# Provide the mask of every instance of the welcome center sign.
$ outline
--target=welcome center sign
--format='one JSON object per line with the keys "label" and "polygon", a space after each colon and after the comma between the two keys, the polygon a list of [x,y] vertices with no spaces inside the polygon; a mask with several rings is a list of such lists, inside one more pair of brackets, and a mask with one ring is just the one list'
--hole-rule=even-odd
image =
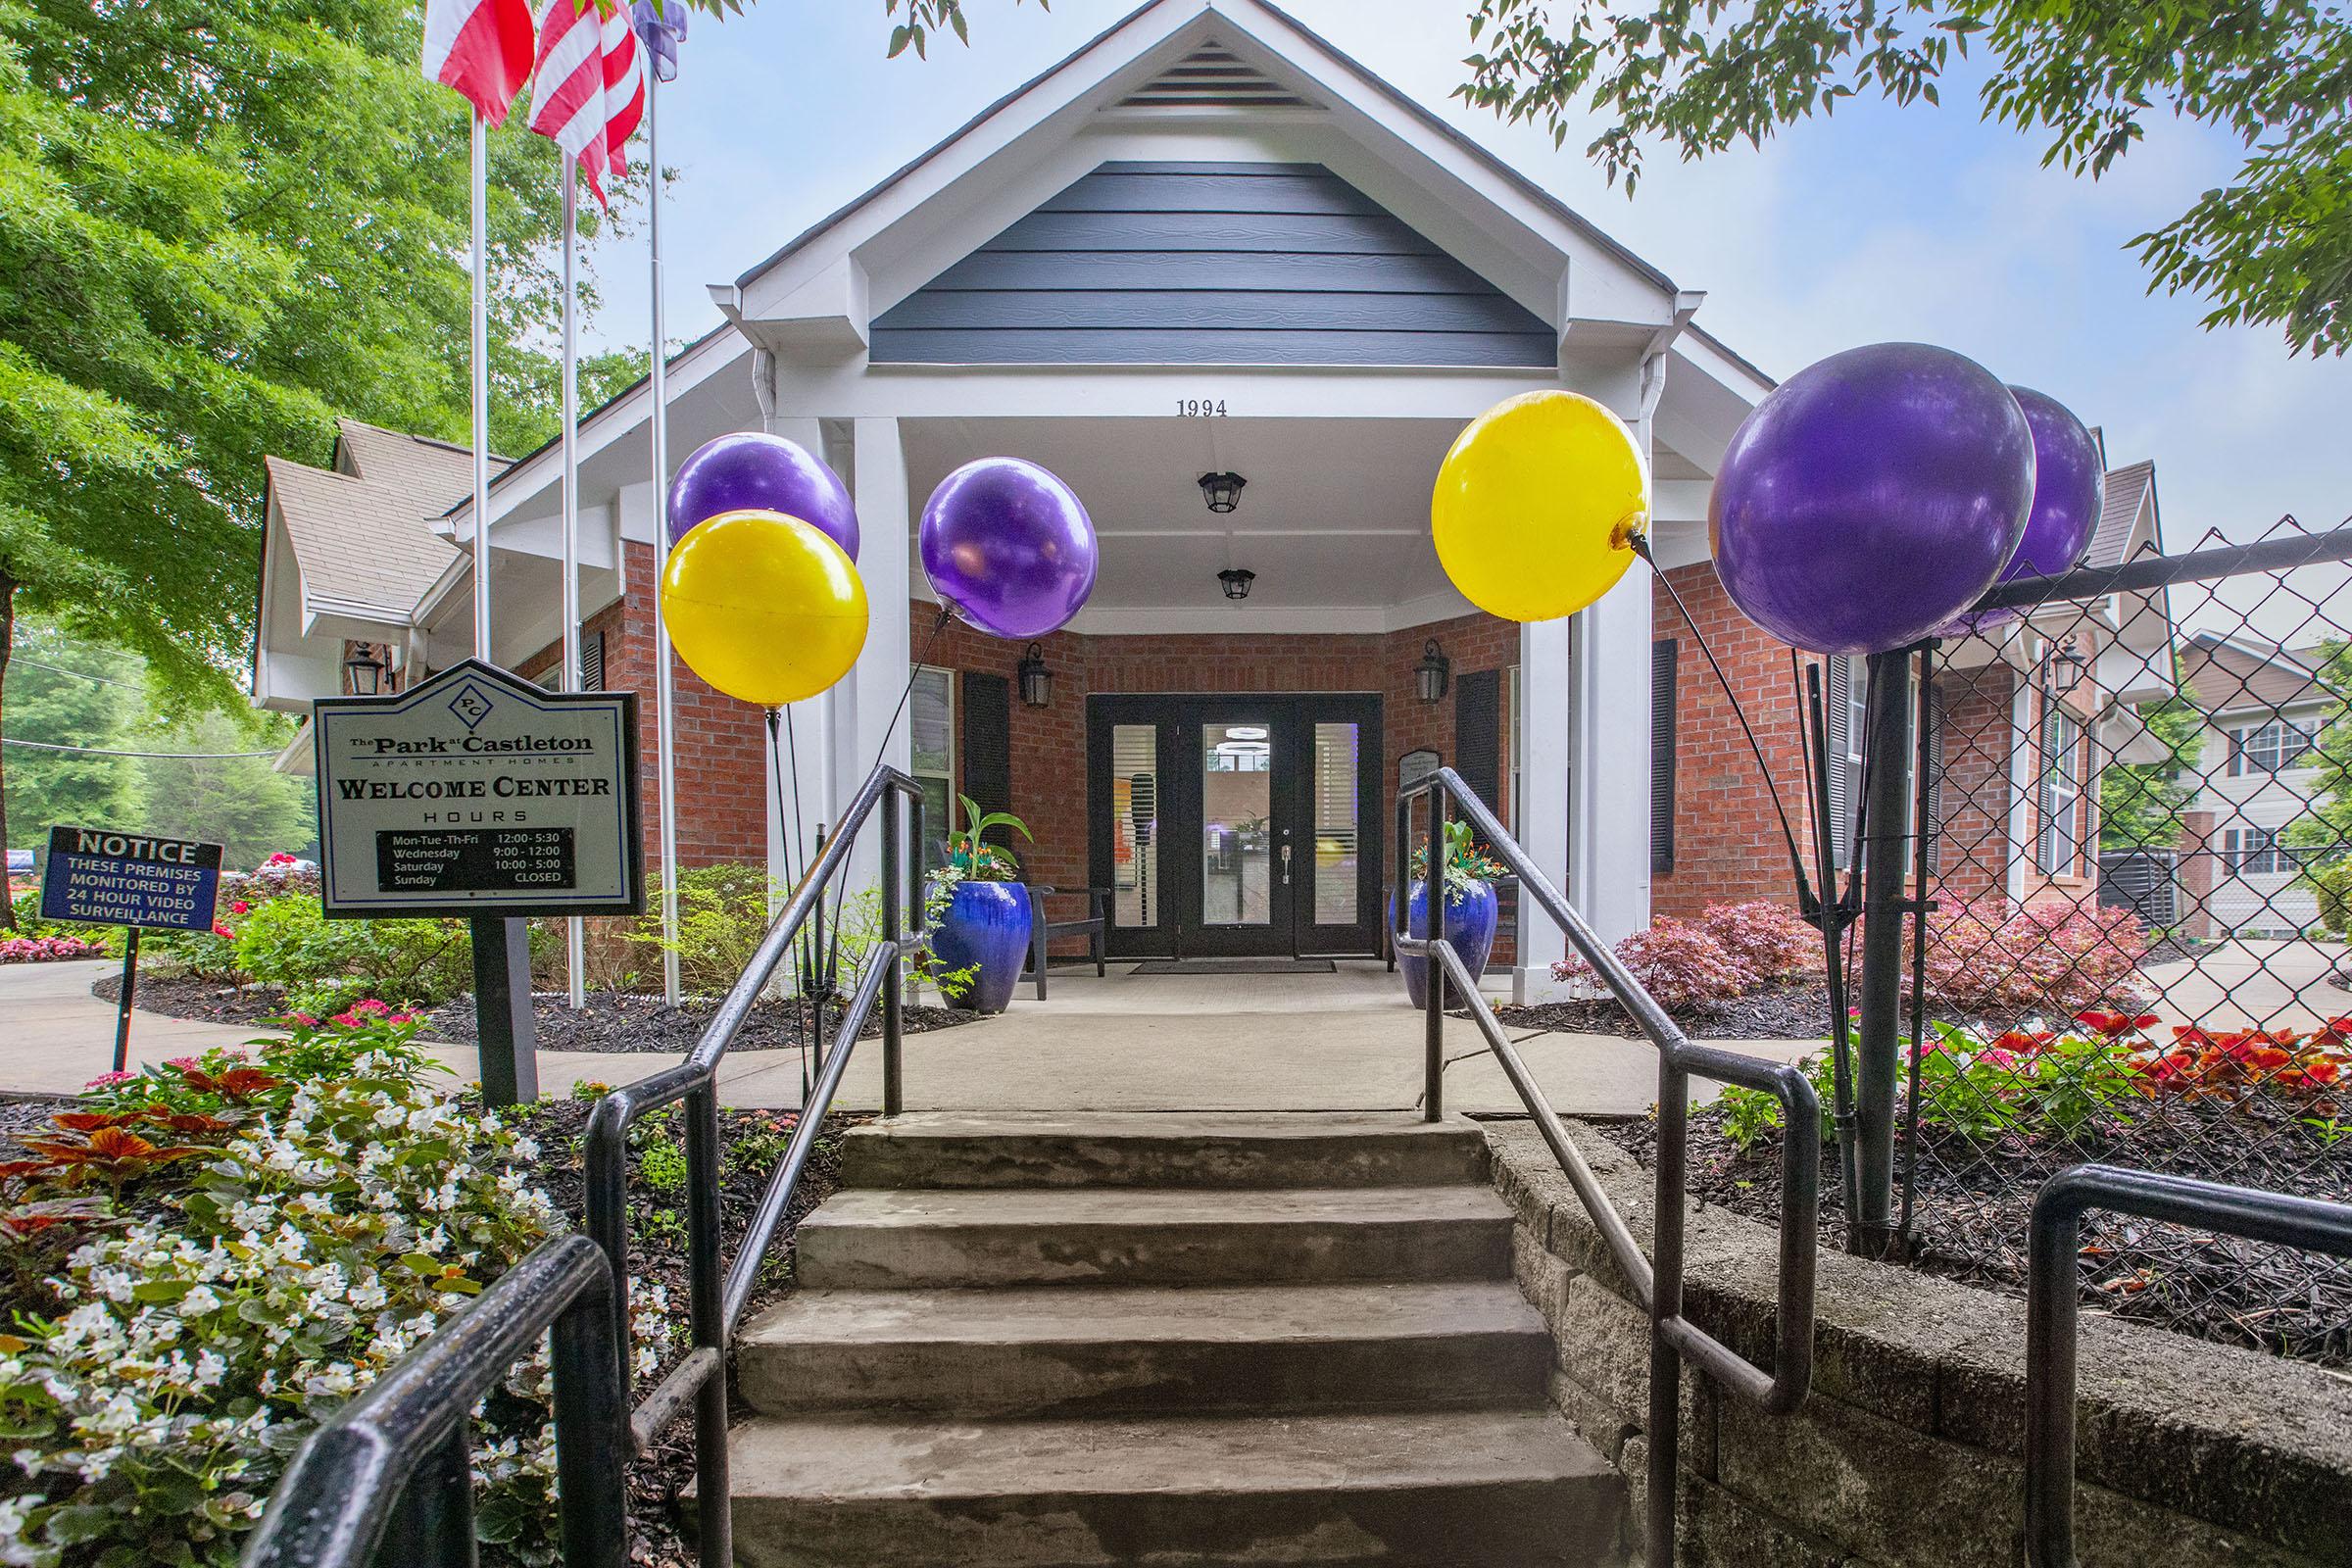
{"label": "welcome center sign", "polygon": [[471,659],[407,692],[386,698],[322,699],[315,707],[324,912],[331,917],[637,914],[646,906],[637,791],[636,698],[630,693],[552,693]]}

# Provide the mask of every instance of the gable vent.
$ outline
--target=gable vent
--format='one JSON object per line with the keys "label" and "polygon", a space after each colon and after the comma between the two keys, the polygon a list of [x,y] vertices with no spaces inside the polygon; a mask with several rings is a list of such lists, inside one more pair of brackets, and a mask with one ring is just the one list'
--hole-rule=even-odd
{"label": "gable vent", "polygon": [[1120,102],[1119,107],[1304,108],[1314,106],[1222,46],[1210,41]]}

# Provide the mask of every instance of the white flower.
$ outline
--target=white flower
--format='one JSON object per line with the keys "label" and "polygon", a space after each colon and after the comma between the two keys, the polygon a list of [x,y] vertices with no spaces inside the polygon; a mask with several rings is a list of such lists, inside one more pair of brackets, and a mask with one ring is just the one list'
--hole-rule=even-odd
{"label": "white flower", "polygon": [[221,1304],[220,1298],[208,1285],[198,1284],[190,1289],[181,1298],[180,1305],[181,1312],[188,1316],[205,1316],[220,1311]]}

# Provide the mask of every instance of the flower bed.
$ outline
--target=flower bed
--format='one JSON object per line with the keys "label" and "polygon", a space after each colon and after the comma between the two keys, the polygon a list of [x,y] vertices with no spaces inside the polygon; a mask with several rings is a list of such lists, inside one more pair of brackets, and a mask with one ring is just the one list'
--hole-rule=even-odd
{"label": "flower bed", "polygon": [[[16,1141],[18,1156],[0,1162],[0,1283],[13,1332],[0,1336],[0,1424],[9,1431],[8,1486],[0,1487],[0,1562],[66,1567],[154,1562],[230,1563],[299,1441],[546,1237],[564,1228],[564,1200],[576,1197],[581,1102],[496,1116],[430,1080],[440,1069],[414,1045],[418,1020],[368,1000],[333,1020],[298,1025],[288,1038],[105,1078]],[[496,1560],[550,1561],[552,1455],[544,1360],[521,1364],[476,1415],[474,1465],[481,1492],[480,1533]],[[677,1348],[681,1318],[669,1299],[683,1243],[676,1143],[651,1122],[638,1139],[640,1271],[632,1321],[639,1374],[649,1376]],[[728,1215],[737,1233],[792,1124],[789,1115],[727,1116]],[[647,1518],[649,1561],[688,1561],[666,1520]],[[657,1464],[631,1477],[640,1494],[674,1492]],[[813,1203],[828,1186],[821,1172],[804,1200]]]}
{"label": "flower bed", "polygon": [[14,937],[0,941],[0,964],[22,964],[100,957],[105,956],[106,950],[97,944],[70,936]]}
{"label": "flower bed", "polygon": [[[1920,1059],[1918,1117],[1921,1135],[1913,1260],[1924,1268],[2021,1294],[2026,1280],[2025,1241],[2033,1197],[2052,1173],[2085,1159],[2099,1159],[2279,1191],[2341,1199],[2352,1180],[2352,1017],[2312,1032],[2162,1028],[2155,1014],[2086,1009],[2065,1028],[2027,1027],[1991,1036],[1939,1024]],[[2243,1242],[2096,1212],[2085,1222],[2086,1294],[2117,1314],[2332,1364],[2352,1365],[2352,1269]],[[1780,1105],[1768,1096],[1732,1088],[1692,1115],[1691,1192],[1759,1219],[1778,1212]],[[1824,1151],[1822,1209],[1825,1237],[1841,1229],[1843,1207],[1836,1156]],[[1822,1141],[1833,1142],[1831,1070],[1826,1051],[1804,1061],[1823,1105]],[[1646,1154],[1652,1129],[1644,1123],[1615,1130],[1622,1144]]]}

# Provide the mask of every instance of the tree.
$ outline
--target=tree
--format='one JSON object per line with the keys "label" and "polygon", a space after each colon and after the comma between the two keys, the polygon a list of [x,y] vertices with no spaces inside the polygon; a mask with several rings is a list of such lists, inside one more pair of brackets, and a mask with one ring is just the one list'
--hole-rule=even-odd
{"label": "tree", "polygon": [[[338,414],[457,440],[468,436],[468,110],[418,73],[420,11],[411,0],[150,0],[138,6],[91,6],[84,0],[0,0],[0,675],[23,612],[137,654],[176,703],[230,703],[249,649],[265,453],[324,463]],[[552,429],[552,362],[534,347],[561,305],[550,254],[561,224],[554,144],[515,127],[490,137],[495,443],[526,450]]]}
{"label": "tree", "polygon": [[1725,0],[1660,0],[1650,7],[1576,3],[1555,23],[1551,0],[1477,0],[1463,99],[1515,121],[1543,123],[1563,144],[1587,96],[1608,121],[1586,151],[1631,193],[1650,137],[1691,160],[1742,140],[1758,145],[1781,127],[1870,91],[1900,104],[1938,102],[1938,81],[1976,45],[1991,66],[1980,94],[1984,117],[2049,134],[2043,162],[2098,178],[2144,134],[2144,119],[2159,107],[2231,134],[2246,149],[2234,181],[2204,193],[2179,220],[2131,241],[2158,288],[2201,292],[2213,305],[2205,323],[2276,323],[2293,349],[2344,353],[2352,334],[2352,15],[2322,0],[2182,0],[2158,7],[2139,0],[2087,0],[2063,7],[2034,0],[1896,0],[1885,5],[1810,0],[1759,6]]}
{"label": "tree", "polygon": [[158,834],[223,844],[226,865],[240,869],[258,866],[270,854],[282,851],[313,858],[317,835],[315,791],[311,780],[275,772],[268,757],[237,755],[290,743],[296,725],[285,715],[210,710],[193,714],[155,733],[153,750],[180,755],[143,759],[138,764],[146,801],[140,826]]}
{"label": "tree", "polygon": [[[45,746],[133,750],[146,704],[138,662],[94,645],[74,641],[48,627],[34,627],[25,635],[21,657],[9,664],[6,692],[13,738]],[[135,765],[123,759],[74,752],[51,752],[12,746],[5,780],[9,848],[39,848],[54,824],[139,827],[142,810],[141,781]]]}
{"label": "tree", "polygon": [[2201,778],[2196,772],[2203,746],[2204,718],[2193,690],[2184,689],[2160,704],[2141,705],[2135,711],[2147,730],[2168,749],[2168,760],[2158,763],[2108,762],[2100,774],[2101,832],[2101,849],[2178,848],[2183,830],[2182,813],[2199,793]]}

